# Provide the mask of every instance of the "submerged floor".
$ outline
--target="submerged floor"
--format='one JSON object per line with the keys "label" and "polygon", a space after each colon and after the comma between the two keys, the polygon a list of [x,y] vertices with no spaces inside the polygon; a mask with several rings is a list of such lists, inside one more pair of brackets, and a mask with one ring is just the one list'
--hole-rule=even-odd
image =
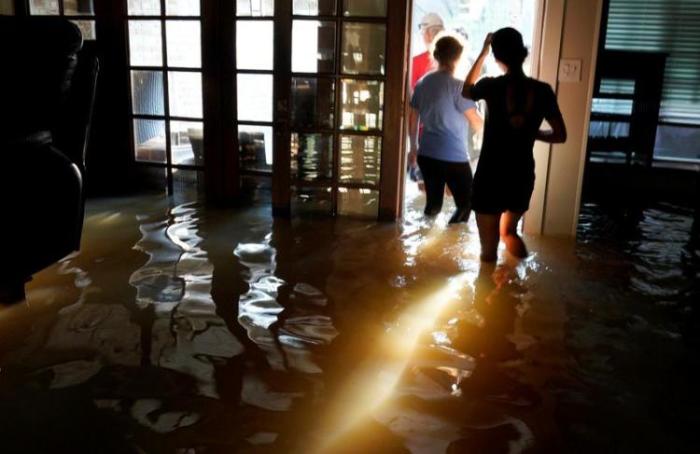
{"label": "submerged floor", "polygon": [[377,225],[341,220],[271,221],[268,209],[214,210],[195,202],[178,205],[160,196],[90,202],[82,252],[43,272],[29,286],[28,305],[0,309],[0,452],[227,453],[402,452],[425,453],[576,452],[691,452],[698,449],[698,328],[699,226],[691,211],[664,205],[614,219],[595,206],[585,206],[579,243],[530,239],[534,256],[520,264],[505,260],[495,269],[479,268],[476,228],[446,227],[446,217],[428,223],[412,209],[402,225]]}

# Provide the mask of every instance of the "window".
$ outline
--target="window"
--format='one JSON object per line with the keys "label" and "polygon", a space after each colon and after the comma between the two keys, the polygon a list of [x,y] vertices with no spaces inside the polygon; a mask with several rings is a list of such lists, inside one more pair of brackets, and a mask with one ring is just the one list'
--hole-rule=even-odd
{"label": "window", "polygon": [[700,126],[700,68],[697,63],[700,46],[700,0],[678,0],[671,2],[664,0],[610,0],[605,49],[668,52],[668,56],[660,117],[661,122],[695,125]]}
{"label": "window", "polygon": [[31,15],[38,16],[64,16],[68,18],[80,28],[84,39],[89,40],[96,40],[96,30],[95,26],[93,0],[29,0],[29,11]]}
{"label": "window", "polygon": [[200,0],[128,0],[128,39],[134,156],[137,163],[165,168],[168,180],[168,187],[172,193],[174,174],[188,170],[204,170],[204,146],[202,73]]}

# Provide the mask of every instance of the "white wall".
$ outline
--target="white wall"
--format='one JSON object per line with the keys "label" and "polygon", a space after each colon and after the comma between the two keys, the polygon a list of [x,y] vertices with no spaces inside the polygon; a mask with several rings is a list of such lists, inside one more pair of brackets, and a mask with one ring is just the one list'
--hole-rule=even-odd
{"label": "white wall", "polygon": [[0,0],[0,15],[10,15],[14,14],[14,9],[13,0]]}
{"label": "white wall", "polygon": [[[537,180],[530,211],[525,220],[526,233],[552,236],[569,237],[575,235],[578,221],[593,87],[603,0],[545,0],[544,11],[544,22],[540,60],[539,78],[548,82],[555,88],[561,109],[568,128],[569,137],[567,143],[553,146],[538,145],[535,152]],[[582,62],[580,82],[557,82],[560,59],[576,59]]]}

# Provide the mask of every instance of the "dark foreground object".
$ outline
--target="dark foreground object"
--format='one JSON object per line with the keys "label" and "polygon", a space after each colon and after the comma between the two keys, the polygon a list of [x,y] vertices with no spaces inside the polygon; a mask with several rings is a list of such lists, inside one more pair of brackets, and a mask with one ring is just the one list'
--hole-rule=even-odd
{"label": "dark foreground object", "polygon": [[4,214],[0,229],[5,251],[0,271],[0,304],[23,301],[23,285],[37,272],[79,249],[84,213],[83,179],[85,168],[85,150],[89,133],[98,67],[94,49],[82,47],[82,37],[78,28],[67,20],[52,18],[0,17],[0,51],[4,67],[0,75],[0,151],[3,161],[3,175],[0,179],[0,201]]}

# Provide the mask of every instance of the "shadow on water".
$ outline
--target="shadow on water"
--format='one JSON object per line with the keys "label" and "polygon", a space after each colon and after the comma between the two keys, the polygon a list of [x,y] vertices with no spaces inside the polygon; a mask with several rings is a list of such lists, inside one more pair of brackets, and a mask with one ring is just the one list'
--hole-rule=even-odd
{"label": "shadow on water", "polygon": [[[4,452],[226,453],[237,452],[559,452],[609,446],[627,447],[605,425],[632,433],[633,412],[671,410],[684,394],[665,404],[647,396],[654,386],[692,385],[664,376],[663,367],[672,367],[682,377],[690,360],[681,356],[679,342],[695,343],[686,326],[654,311],[684,313],[697,293],[698,227],[685,212],[671,215],[666,209],[642,213],[617,239],[610,235],[609,222],[592,207],[586,211],[576,258],[542,242],[541,252],[520,263],[504,262],[497,267],[480,267],[476,227],[447,227],[447,214],[429,222],[412,208],[400,226],[325,219],[271,220],[266,209],[254,208],[233,212],[208,208],[194,201],[171,207],[166,199],[146,198],[125,201],[101,201],[90,206],[83,251],[38,276],[30,287],[27,306],[0,312],[0,451]],[[648,429],[658,419],[651,415],[640,422]],[[639,294],[650,300],[646,308],[639,303]],[[669,439],[678,431],[664,428]]]}

